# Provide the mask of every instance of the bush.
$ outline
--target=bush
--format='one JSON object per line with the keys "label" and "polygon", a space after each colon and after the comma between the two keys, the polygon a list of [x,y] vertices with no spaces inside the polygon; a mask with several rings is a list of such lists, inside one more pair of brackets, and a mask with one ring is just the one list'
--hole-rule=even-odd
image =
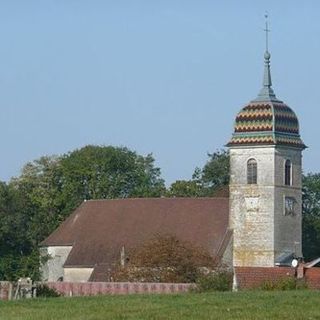
{"label": "bush", "polygon": [[37,297],[47,297],[45,298],[57,297],[61,296],[55,289],[51,288],[44,284],[41,284],[37,286]]}
{"label": "bush", "polygon": [[196,292],[218,291],[230,291],[232,288],[232,283],[233,277],[232,273],[224,270],[220,271],[216,271],[212,273],[210,273],[206,275],[202,275],[197,279],[196,283],[197,285],[195,289]]}
{"label": "bush", "polygon": [[146,282],[159,282],[182,283],[194,283],[202,273],[203,268],[209,271],[214,269],[216,265],[214,260],[207,251],[188,242],[180,240],[173,236],[156,236],[148,240],[141,246],[129,253],[127,264],[124,266],[119,265],[114,271],[112,275],[113,281]]}
{"label": "bush", "polygon": [[291,278],[287,277],[288,278],[283,278],[277,281],[266,281],[261,284],[259,288],[262,290],[267,291],[279,291],[290,290],[307,289],[307,285],[305,281],[302,279]]}

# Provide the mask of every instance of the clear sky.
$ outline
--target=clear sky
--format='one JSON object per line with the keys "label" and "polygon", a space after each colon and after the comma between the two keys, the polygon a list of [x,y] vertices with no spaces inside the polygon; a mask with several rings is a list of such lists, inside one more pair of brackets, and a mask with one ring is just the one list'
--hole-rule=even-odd
{"label": "clear sky", "polygon": [[256,96],[261,86],[263,67],[264,37],[264,12],[269,11],[271,64],[273,87],[277,96],[293,108],[299,117],[302,137],[309,148],[304,153],[304,171],[320,172],[320,106],[320,1],[279,1],[157,0],[116,0],[112,1],[82,0],[46,0],[32,1],[0,0],[0,115],[1,153],[0,180],[8,180],[19,173],[24,164],[43,155],[61,154],[88,144],[126,146],[144,155],[152,152],[167,184],[179,179],[189,179],[196,165],[202,167],[207,159],[207,153],[223,147],[230,137],[235,116],[241,107]]}

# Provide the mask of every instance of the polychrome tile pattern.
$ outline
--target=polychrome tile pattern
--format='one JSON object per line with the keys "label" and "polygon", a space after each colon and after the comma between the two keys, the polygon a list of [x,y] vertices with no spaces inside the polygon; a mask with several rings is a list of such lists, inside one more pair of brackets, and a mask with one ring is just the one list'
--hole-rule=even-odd
{"label": "polychrome tile pattern", "polygon": [[288,145],[301,148],[306,148],[300,137],[299,132],[299,125],[298,120],[294,112],[285,104],[280,101],[276,102],[268,101],[270,102],[251,102],[240,111],[236,117],[233,137],[227,146],[265,144],[270,145]]}

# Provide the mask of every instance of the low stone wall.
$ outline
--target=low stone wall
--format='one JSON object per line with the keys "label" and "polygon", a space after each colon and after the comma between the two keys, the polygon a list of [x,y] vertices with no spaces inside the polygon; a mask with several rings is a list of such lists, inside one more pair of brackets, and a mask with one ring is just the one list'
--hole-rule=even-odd
{"label": "low stone wall", "polygon": [[[57,291],[64,296],[82,296],[105,295],[132,294],[150,294],[154,293],[161,294],[184,293],[189,291],[195,284],[152,283],[104,282],[87,282],[81,283],[77,282],[44,282],[47,286]],[[263,283],[267,281],[276,282],[286,278],[296,278],[296,269],[288,267],[261,268],[257,267],[235,267],[235,275],[238,289],[253,289],[259,287]],[[320,290],[320,268],[304,269],[304,278],[309,289],[313,289]],[[13,284],[7,281],[0,281],[0,300],[11,300],[13,293]]]}
{"label": "low stone wall", "polygon": [[188,292],[190,288],[194,286],[193,284],[152,283],[136,283],[120,282],[116,283],[108,282],[86,282],[82,283],[68,282],[47,282],[46,285],[51,288],[54,289],[64,296],[85,296],[102,295],[135,294],[149,294],[155,293],[162,294],[183,293]]}

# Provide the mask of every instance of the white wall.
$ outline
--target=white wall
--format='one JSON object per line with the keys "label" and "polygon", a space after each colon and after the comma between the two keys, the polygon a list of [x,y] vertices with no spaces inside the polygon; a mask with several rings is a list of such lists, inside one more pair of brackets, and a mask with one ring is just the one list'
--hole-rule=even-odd
{"label": "white wall", "polygon": [[64,277],[64,270],[63,266],[73,246],[50,246],[48,247],[44,247],[40,248],[40,253],[42,257],[48,256],[48,260],[41,266],[42,280],[45,281],[57,281],[59,278]]}
{"label": "white wall", "polygon": [[89,279],[93,271],[93,268],[71,268],[67,267],[69,268],[64,268],[64,281],[69,282],[87,282]]}

